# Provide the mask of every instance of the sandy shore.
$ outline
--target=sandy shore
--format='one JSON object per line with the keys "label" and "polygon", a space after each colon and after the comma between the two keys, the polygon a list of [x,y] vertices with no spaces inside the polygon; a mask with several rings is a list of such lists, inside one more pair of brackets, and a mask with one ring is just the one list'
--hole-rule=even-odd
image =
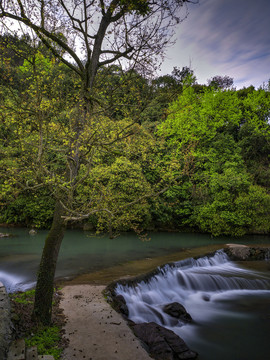
{"label": "sandy shore", "polygon": [[134,335],[120,314],[114,311],[105,300],[102,294],[105,286],[85,285],[74,285],[70,286],[65,286],[62,291],[63,295],[60,305],[67,317],[67,322],[65,328],[66,336],[69,340],[69,345],[65,350],[62,358],[65,360],[129,360],[150,360],[151,358],[141,345],[139,341]]}

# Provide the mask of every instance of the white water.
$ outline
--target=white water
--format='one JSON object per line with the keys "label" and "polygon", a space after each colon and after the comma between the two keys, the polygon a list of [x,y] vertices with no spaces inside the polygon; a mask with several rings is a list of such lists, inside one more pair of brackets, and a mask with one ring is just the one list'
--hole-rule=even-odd
{"label": "white water", "polygon": [[[224,352],[224,346],[234,347],[234,343],[228,344],[228,339],[235,329],[240,326],[237,332],[239,337],[243,326],[253,326],[252,321],[256,321],[256,315],[250,311],[254,304],[263,300],[270,304],[270,280],[266,275],[243,269],[239,267],[228,259],[226,254],[222,251],[218,251],[212,258],[205,257],[197,260],[189,259],[176,263],[176,267],[167,266],[159,271],[161,272],[147,282],[141,282],[135,287],[130,287],[117,284],[116,293],[124,296],[129,310],[129,318],[136,323],[152,321],[171,329],[185,340],[190,347],[201,354],[199,359],[236,359],[254,359],[257,353],[249,355],[249,349],[246,355],[242,355],[242,349],[236,357],[233,352],[229,353]],[[172,317],[163,312],[162,307],[171,302],[180,302],[190,314],[195,322],[191,324],[185,324],[179,320]],[[269,342],[257,345],[269,348],[262,350],[261,358],[256,356],[256,360],[268,359],[270,347]],[[213,333],[214,329],[221,334],[221,343],[218,343],[217,335]],[[222,343],[222,337],[226,340],[226,345]],[[264,350],[268,355],[264,359]],[[254,346],[254,333],[252,341]]]}
{"label": "white water", "polygon": [[8,293],[16,291],[18,289],[21,291],[25,291],[28,289],[32,288],[35,284],[35,282],[31,281],[24,276],[21,276],[14,274],[9,273],[4,271],[0,271],[0,279],[3,283]]}

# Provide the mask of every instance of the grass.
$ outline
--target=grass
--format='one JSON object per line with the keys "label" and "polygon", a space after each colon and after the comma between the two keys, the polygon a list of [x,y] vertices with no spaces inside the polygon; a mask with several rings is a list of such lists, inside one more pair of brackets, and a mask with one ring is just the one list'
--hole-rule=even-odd
{"label": "grass", "polygon": [[26,305],[28,304],[32,304],[34,303],[35,289],[32,289],[25,292],[19,292],[11,294],[10,296],[13,301],[17,303]]}
{"label": "grass", "polygon": [[12,319],[14,330],[14,338],[17,339],[25,338],[26,347],[37,346],[38,354],[41,355],[54,355],[55,360],[59,360],[61,358],[61,354],[66,343],[62,336],[63,334],[62,328],[64,324],[64,319],[62,311],[59,307],[60,298],[59,289],[55,289],[53,302],[52,315],[52,326],[39,326],[33,321],[31,316],[33,309],[35,293],[34,288],[25,292],[19,292],[11,294],[10,295],[12,314]]}

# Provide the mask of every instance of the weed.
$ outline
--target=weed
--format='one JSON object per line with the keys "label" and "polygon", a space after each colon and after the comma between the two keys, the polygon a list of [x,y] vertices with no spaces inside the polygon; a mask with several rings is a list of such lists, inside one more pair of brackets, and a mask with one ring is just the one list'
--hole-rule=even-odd
{"label": "weed", "polygon": [[52,327],[45,327],[37,330],[35,334],[32,335],[25,339],[26,345],[27,347],[36,346],[37,346],[38,353],[44,355],[53,355],[55,359],[56,360],[60,359],[61,354],[62,350],[58,347],[58,345],[61,339],[61,336],[59,327],[55,326],[50,326]]}
{"label": "weed", "polygon": [[19,292],[12,294],[11,295],[12,300],[15,302],[22,304],[31,304],[34,302],[35,290],[36,289],[32,289],[25,292]]}
{"label": "weed", "polygon": [[60,359],[64,346],[65,346],[64,341],[61,336],[61,328],[63,325],[63,318],[56,317],[60,313],[59,304],[59,294],[57,293],[58,289],[54,289],[55,291],[53,306],[53,317],[54,325],[47,327],[37,327],[37,323],[33,320],[32,315],[34,303],[35,291],[34,289],[23,292],[19,292],[10,294],[10,297],[12,309],[12,318],[14,329],[14,336],[19,339],[24,337],[27,347],[37,346],[38,354],[41,355],[53,355],[55,360]]}

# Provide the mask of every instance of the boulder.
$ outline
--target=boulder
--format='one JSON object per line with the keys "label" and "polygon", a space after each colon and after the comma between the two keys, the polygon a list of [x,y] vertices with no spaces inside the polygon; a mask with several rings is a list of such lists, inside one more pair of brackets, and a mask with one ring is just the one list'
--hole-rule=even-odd
{"label": "boulder", "polygon": [[116,311],[120,312],[127,317],[128,317],[129,313],[128,307],[127,307],[125,299],[122,295],[116,295],[114,298],[115,308],[116,306]]}
{"label": "boulder", "polygon": [[173,303],[168,304],[163,307],[163,311],[173,317],[179,319],[184,322],[190,322],[192,321],[192,317],[191,316],[186,310],[184,307],[184,306],[177,302],[173,302]]}
{"label": "boulder", "polygon": [[249,258],[250,254],[250,249],[248,246],[239,244],[227,244],[228,248],[227,254],[230,255],[228,256],[234,260],[246,260]]}
{"label": "boulder", "polygon": [[172,331],[165,328],[153,322],[147,323],[135,324],[132,326],[134,333],[142,342],[146,344],[148,351],[153,358],[157,360],[164,360],[187,359],[195,359],[199,355],[195,352],[189,349],[185,342],[177,335]]}
{"label": "boulder", "polygon": [[269,260],[270,254],[270,248],[268,247],[249,247],[244,245],[234,244],[227,244],[227,246],[224,250],[232,261],[256,261]]}

